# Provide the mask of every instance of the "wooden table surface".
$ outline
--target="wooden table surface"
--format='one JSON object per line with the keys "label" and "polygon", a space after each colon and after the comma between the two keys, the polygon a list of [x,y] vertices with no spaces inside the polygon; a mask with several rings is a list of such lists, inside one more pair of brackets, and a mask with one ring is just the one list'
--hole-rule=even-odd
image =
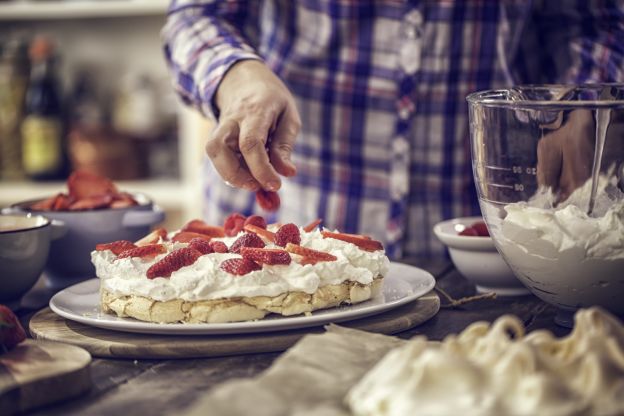
{"label": "wooden table surface", "polygon": [[[222,382],[233,378],[254,376],[270,366],[280,353],[265,353],[215,358],[197,359],[157,360],[94,359],[91,366],[93,386],[89,393],[77,399],[52,405],[29,413],[36,415],[83,415],[142,414],[149,415],[174,414],[186,408],[209,389]],[[442,307],[439,313],[426,323],[397,335],[405,339],[424,334],[434,340],[439,340],[451,333],[458,333],[471,323],[480,320],[492,321],[502,315],[512,313],[522,319],[529,330],[547,329],[559,336],[568,334],[569,330],[555,325],[553,321],[556,310],[532,295],[517,297],[501,297],[476,301],[457,307]],[[424,262],[408,262],[431,272],[437,278],[437,286],[456,299],[475,294],[475,288],[456,271],[447,259]],[[51,294],[38,284],[23,300],[17,312],[26,329],[29,317],[46,304]],[[446,301],[441,296],[443,306]]]}

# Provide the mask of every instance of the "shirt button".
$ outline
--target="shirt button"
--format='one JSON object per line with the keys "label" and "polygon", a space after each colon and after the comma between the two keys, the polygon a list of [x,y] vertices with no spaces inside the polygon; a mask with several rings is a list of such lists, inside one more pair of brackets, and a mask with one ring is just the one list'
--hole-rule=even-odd
{"label": "shirt button", "polygon": [[410,116],[410,110],[404,107],[399,110],[399,116],[401,120],[408,120]]}

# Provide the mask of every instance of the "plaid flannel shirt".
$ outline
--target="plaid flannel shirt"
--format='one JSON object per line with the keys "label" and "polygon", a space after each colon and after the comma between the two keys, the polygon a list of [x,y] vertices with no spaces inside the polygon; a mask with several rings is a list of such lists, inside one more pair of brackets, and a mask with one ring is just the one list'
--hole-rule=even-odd
{"label": "plaid flannel shirt", "polygon": [[[242,1],[180,0],[172,2],[164,30],[165,50],[176,88],[183,100],[209,116],[217,116],[212,99],[224,74],[234,63],[246,59],[262,60],[283,80],[295,97],[303,127],[296,143],[294,159],[299,175],[284,182],[279,220],[303,224],[320,216],[326,226],[348,232],[369,234],[384,242],[391,258],[435,255],[444,250],[432,235],[432,224],[447,218],[479,214],[471,168],[466,95],[472,91],[529,83],[579,83],[595,81],[624,81],[624,6],[622,1],[560,0],[403,1],[397,0],[258,0]],[[217,223],[233,210],[250,214],[255,209],[253,194],[225,186],[208,162],[205,171],[206,220]]]}

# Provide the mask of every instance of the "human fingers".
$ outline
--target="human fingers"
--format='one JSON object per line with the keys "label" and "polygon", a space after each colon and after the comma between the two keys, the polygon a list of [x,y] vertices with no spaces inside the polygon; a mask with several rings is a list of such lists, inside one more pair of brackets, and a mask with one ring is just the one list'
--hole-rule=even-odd
{"label": "human fingers", "polygon": [[271,128],[275,123],[275,117],[272,117],[268,114],[259,114],[246,117],[240,122],[240,130],[238,144],[241,153],[247,165],[252,176],[260,185],[263,189],[271,191],[276,191],[281,187],[281,182],[277,172],[270,162],[266,147],[266,145]]}
{"label": "human fingers", "polygon": [[557,191],[559,186],[559,179],[561,174],[562,162],[562,157],[561,138],[560,129],[544,137],[538,142],[537,153],[537,177],[538,185],[547,187],[551,187],[553,191]]}
{"label": "human fingers", "polygon": [[206,152],[220,176],[231,186],[242,188],[252,191],[256,191],[260,187],[258,183],[252,176],[237,150],[238,139],[239,135],[239,124],[235,121],[230,119],[226,119],[221,121],[212,134],[205,147]]}
{"label": "human fingers", "polygon": [[281,116],[276,129],[272,135],[269,144],[269,157],[271,163],[279,174],[289,177],[296,175],[296,168],[291,160],[291,156],[295,140],[301,128],[301,122],[297,111],[294,104],[290,104]]}
{"label": "human fingers", "polygon": [[595,127],[590,113],[588,118],[587,115],[579,116],[575,122],[567,132],[566,136],[561,144],[562,154],[562,162],[561,173],[559,181],[560,189],[560,196],[561,200],[565,200],[573,191],[584,184],[591,175],[595,142]]}

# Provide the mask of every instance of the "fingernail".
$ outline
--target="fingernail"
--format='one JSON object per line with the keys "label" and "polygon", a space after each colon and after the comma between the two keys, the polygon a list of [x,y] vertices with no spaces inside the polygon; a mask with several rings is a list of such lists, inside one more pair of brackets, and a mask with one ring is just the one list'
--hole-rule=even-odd
{"label": "fingernail", "polygon": [[270,191],[277,191],[279,188],[280,187],[280,183],[277,181],[269,181],[268,183],[267,181],[266,188]]}
{"label": "fingernail", "polygon": [[243,188],[249,191],[256,191],[258,188],[258,186],[256,182],[252,180],[247,182],[243,185]]}

